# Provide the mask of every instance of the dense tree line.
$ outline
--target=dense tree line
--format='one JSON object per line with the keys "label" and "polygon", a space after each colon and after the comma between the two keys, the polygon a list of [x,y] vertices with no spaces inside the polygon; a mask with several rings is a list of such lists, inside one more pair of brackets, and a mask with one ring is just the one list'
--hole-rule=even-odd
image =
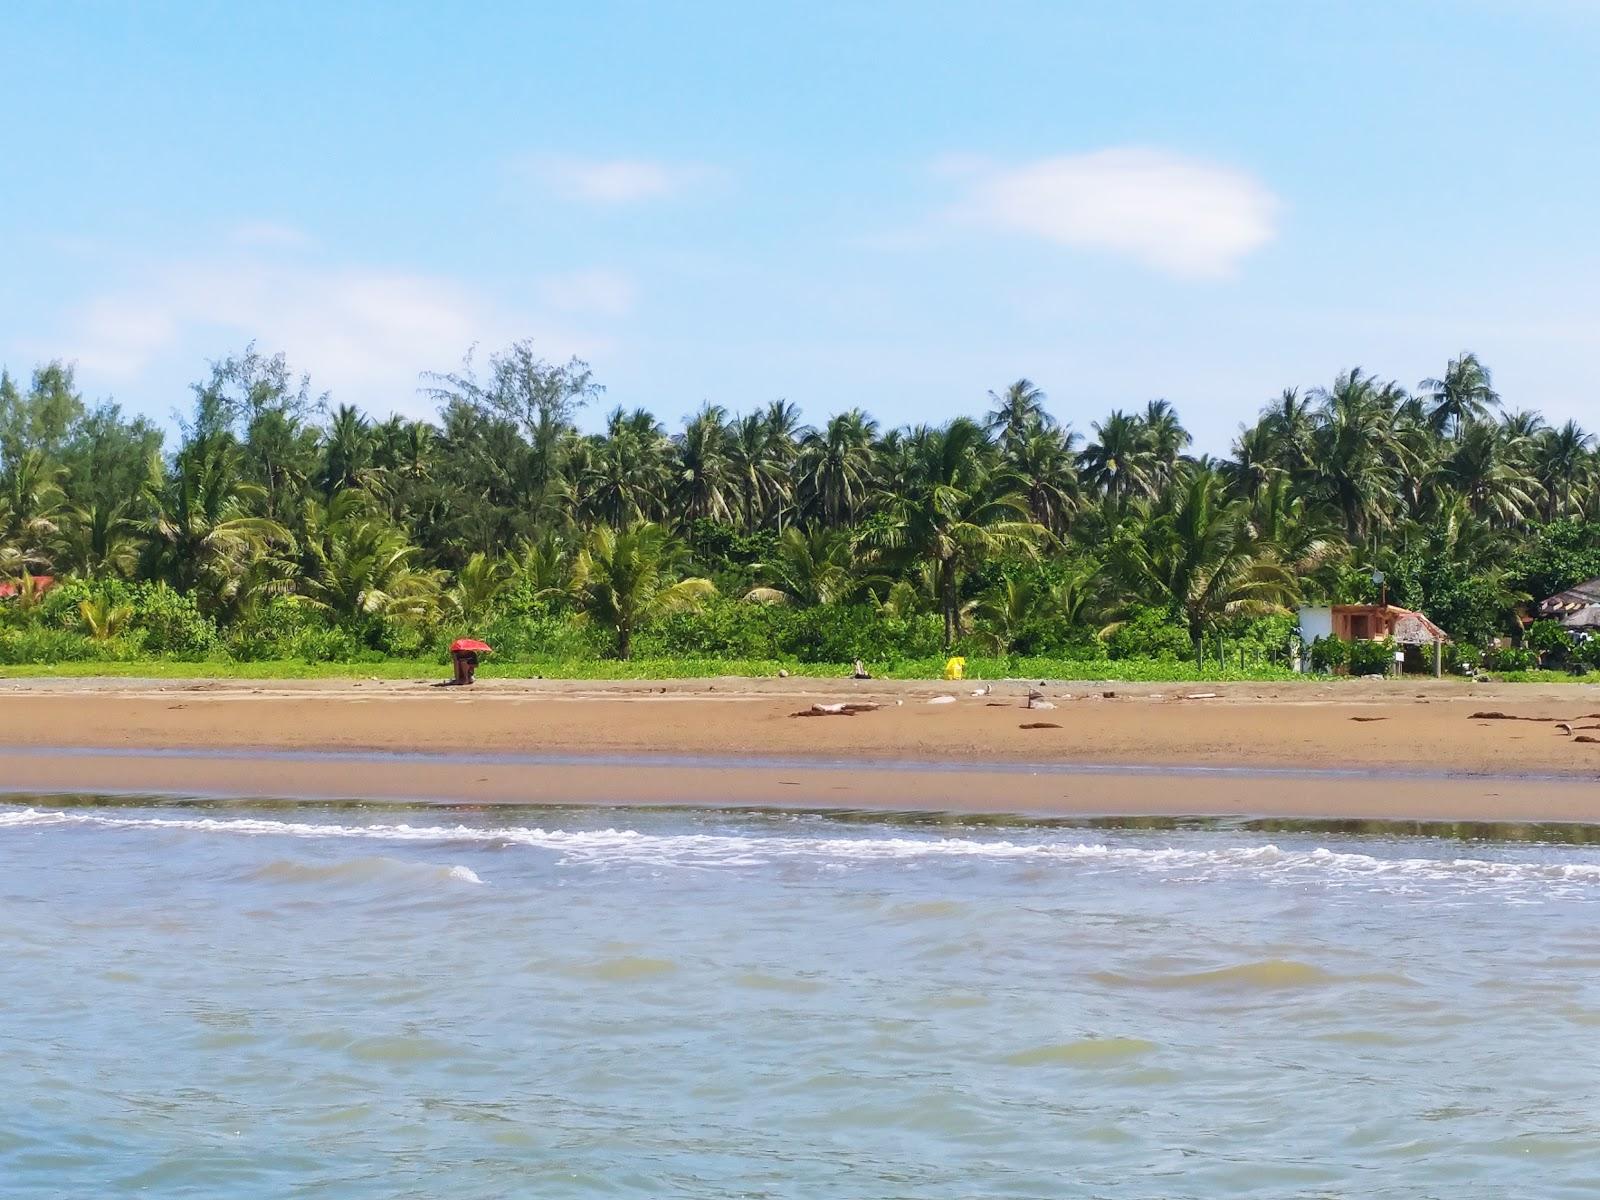
{"label": "dense tree line", "polygon": [[[585,363],[549,364],[524,343],[451,373],[426,376],[437,419],[377,421],[315,393],[282,359],[248,351],[211,366],[170,449],[152,423],[82,399],[68,365],[47,364],[27,384],[0,375],[0,580],[21,581],[8,622],[26,610],[88,640],[181,651],[187,621],[194,641],[245,656],[425,652],[450,632],[493,627],[534,654],[540,642],[628,655],[640,631],[655,630],[667,652],[748,650],[762,622],[821,654],[876,646],[888,654],[960,644],[1004,654],[1188,653],[1215,630],[1279,618],[1300,602],[1373,599],[1372,570],[1384,570],[1392,600],[1420,607],[1469,644],[1515,629],[1519,604],[1600,571],[1600,460],[1592,434],[1505,406],[1483,364],[1466,352],[1412,389],[1353,368],[1324,387],[1286,390],[1241,429],[1228,458],[1197,455],[1175,409],[1162,399],[1075,425],[1052,414],[1043,391],[1025,378],[989,395],[981,414],[934,426],[887,428],[856,408],[809,427],[785,400],[737,413],[708,403],[673,432],[646,408],[612,408],[600,433],[581,433],[576,416],[605,398]],[[39,574],[66,579],[55,602],[28,590]]]}

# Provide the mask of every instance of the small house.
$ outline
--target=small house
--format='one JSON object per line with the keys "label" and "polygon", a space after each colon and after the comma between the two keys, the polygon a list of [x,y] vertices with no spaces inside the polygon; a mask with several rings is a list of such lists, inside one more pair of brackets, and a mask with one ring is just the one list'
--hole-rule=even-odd
{"label": "small house", "polygon": [[1343,641],[1355,641],[1392,639],[1399,647],[1428,646],[1433,647],[1433,669],[1436,676],[1442,673],[1442,646],[1451,638],[1420,612],[1386,604],[1347,604],[1341,605],[1302,607],[1299,611],[1299,628],[1303,643],[1308,646],[1320,638],[1336,638]]}
{"label": "small house", "polygon": [[1580,584],[1541,601],[1538,607],[1538,614],[1541,618],[1557,620],[1569,632],[1591,635],[1600,634],[1600,577]]}

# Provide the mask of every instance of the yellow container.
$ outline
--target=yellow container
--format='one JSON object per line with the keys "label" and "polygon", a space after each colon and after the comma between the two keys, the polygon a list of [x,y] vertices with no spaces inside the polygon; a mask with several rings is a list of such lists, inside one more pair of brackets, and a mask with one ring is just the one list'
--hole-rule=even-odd
{"label": "yellow container", "polygon": [[944,668],[944,679],[948,681],[960,680],[964,678],[965,662],[965,657],[956,656],[948,659]]}

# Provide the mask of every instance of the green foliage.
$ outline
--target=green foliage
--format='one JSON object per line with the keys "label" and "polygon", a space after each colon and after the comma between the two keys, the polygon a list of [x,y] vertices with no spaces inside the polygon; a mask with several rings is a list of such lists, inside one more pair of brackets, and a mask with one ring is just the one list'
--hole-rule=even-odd
{"label": "green foliage", "polygon": [[1384,675],[1393,671],[1396,645],[1391,638],[1378,640],[1359,639],[1349,642],[1346,662],[1348,673],[1353,676]]}
{"label": "green foliage", "polygon": [[1132,617],[1116,625],[1105,641],[1109,656],[1112,660],[1145,659],[1166,662],[1195,659],[1195,649],[1187,631],[1172,616],[1169,610],[1153,607],[1137,608]]}
{"label": "green foliage", "polygon": [[1508,646],[1491,648],[1484,654],[1484,665],[1487,670],[1498,672],[1513,672],[1530,671],[1538,666],[1538,660],[1533,651],[1525,648]]}
{"label": "green foliage", "polygon": [[1318,673],[1335,673],[1350,664],[1350,643],[1335,637],[1320,637],[1313,641],[1309,649],[1309,660],[1312,670]]}
{"label": "green foliage", "polygon": [[1541,663],[1547,660],[1557,664],[1563,662],[1573,648],[1572,639],[1565,629],[1556,621],[1545,619],[1532,622],[1524,634],[1523,645],[1536,655]]}
{"label": "green foliage", "polygon": [[[786,400],[736,414],[709,403],[672,430],[644,408],[615,407],[595,433],[578,429],[576,415],[602,392],[585,363],[549,364],[523,341],[450,374],[428,374],[439,410],[432,420],[379,420],[315,392],[282,358],[250,348],[213,364],[173,447],[149,423],[80,396],[70,367],[50,362],[22,381],[0,369],[0,582],[22,586],[0,609],[9,655],[37,654],[39,663],[133,656],[311,667],[438,661],[454,635],[484,636],[502,651],[488,668],[557,663],[564,672],[625,672],[602,655],[708,665],[781,663],[826,670],[860,657],[881,671],[937,671],[951,647],[985,670],[1162,677],[1267,671],[1286,658],[1293,606],[1303,601],[1378,601],[1380,568],[1392,602],[1422,609],[1457,639],[1453,660],[1517,628],[1519,607],[1600,573],[1600,463],[1594,437],[1573,423],[1550,429],[1531,413],[1502,413],[1486,366],[1464,351],[1415,391],[1354,369],[1322,388],[1285,390],[1221,459],[1194,455],[1176,411],[1163,400],[1071,428],[1053,418],[1044,391],[1024,377],[988,394],[985,417],[887,430],[859,409],[821,416],[813,429]],[[1378,647],[1312,649],[1323,668],[1389,669]],[[1596,653],[1538,625],[1527,645],[1552,663]]]}

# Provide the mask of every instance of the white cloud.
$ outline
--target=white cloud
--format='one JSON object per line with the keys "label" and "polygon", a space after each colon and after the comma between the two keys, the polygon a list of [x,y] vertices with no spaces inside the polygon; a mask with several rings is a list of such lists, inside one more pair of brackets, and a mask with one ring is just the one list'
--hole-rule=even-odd
{"label": "white cloud", "polygon": [[1191,278],[1229,275],[1242,258],[1274,238],[1278,199],[1254,177],[1233,169],[1152,149],[1115,148],[1088,153],[1048,158],[1014,167],[982,167],[970,159],[948,158],[934,165],[940,175],[966,177],[968,191],[956,214],[994,229],[1034,236],[1059,245],[1122,254],[1158,270]]}
{"label": "white cloud", "polygon": [[569,199],[604,205],[619,205],[670,198],[703,184],[713,177],[714,172],[702,166],[633,159],[592,160],[567,157],[539,157],[520,161],[518,170]]}
{"label": "white cloud", "polygon": [[[284,351],[293,369],[309,371],[315,389],[379,412],[426,413],[432,404],[418,395],[419,371],[452,369],[472,344],[497,347],[529,335],[552,357],[593,354],[608,343],[532,314],[507,313],[453,280],[424,274],[265,260],[255,256],[226,256],[152,272],[141,285],[96,297],[80,308],[65,340],[66,355],[110,383],[137,391],[161,365],[180,358],[187,370],[255,339],[264,352]],[[623,301],[620,281],[572,276],[588,289],[584,312],[602,315]]]}

